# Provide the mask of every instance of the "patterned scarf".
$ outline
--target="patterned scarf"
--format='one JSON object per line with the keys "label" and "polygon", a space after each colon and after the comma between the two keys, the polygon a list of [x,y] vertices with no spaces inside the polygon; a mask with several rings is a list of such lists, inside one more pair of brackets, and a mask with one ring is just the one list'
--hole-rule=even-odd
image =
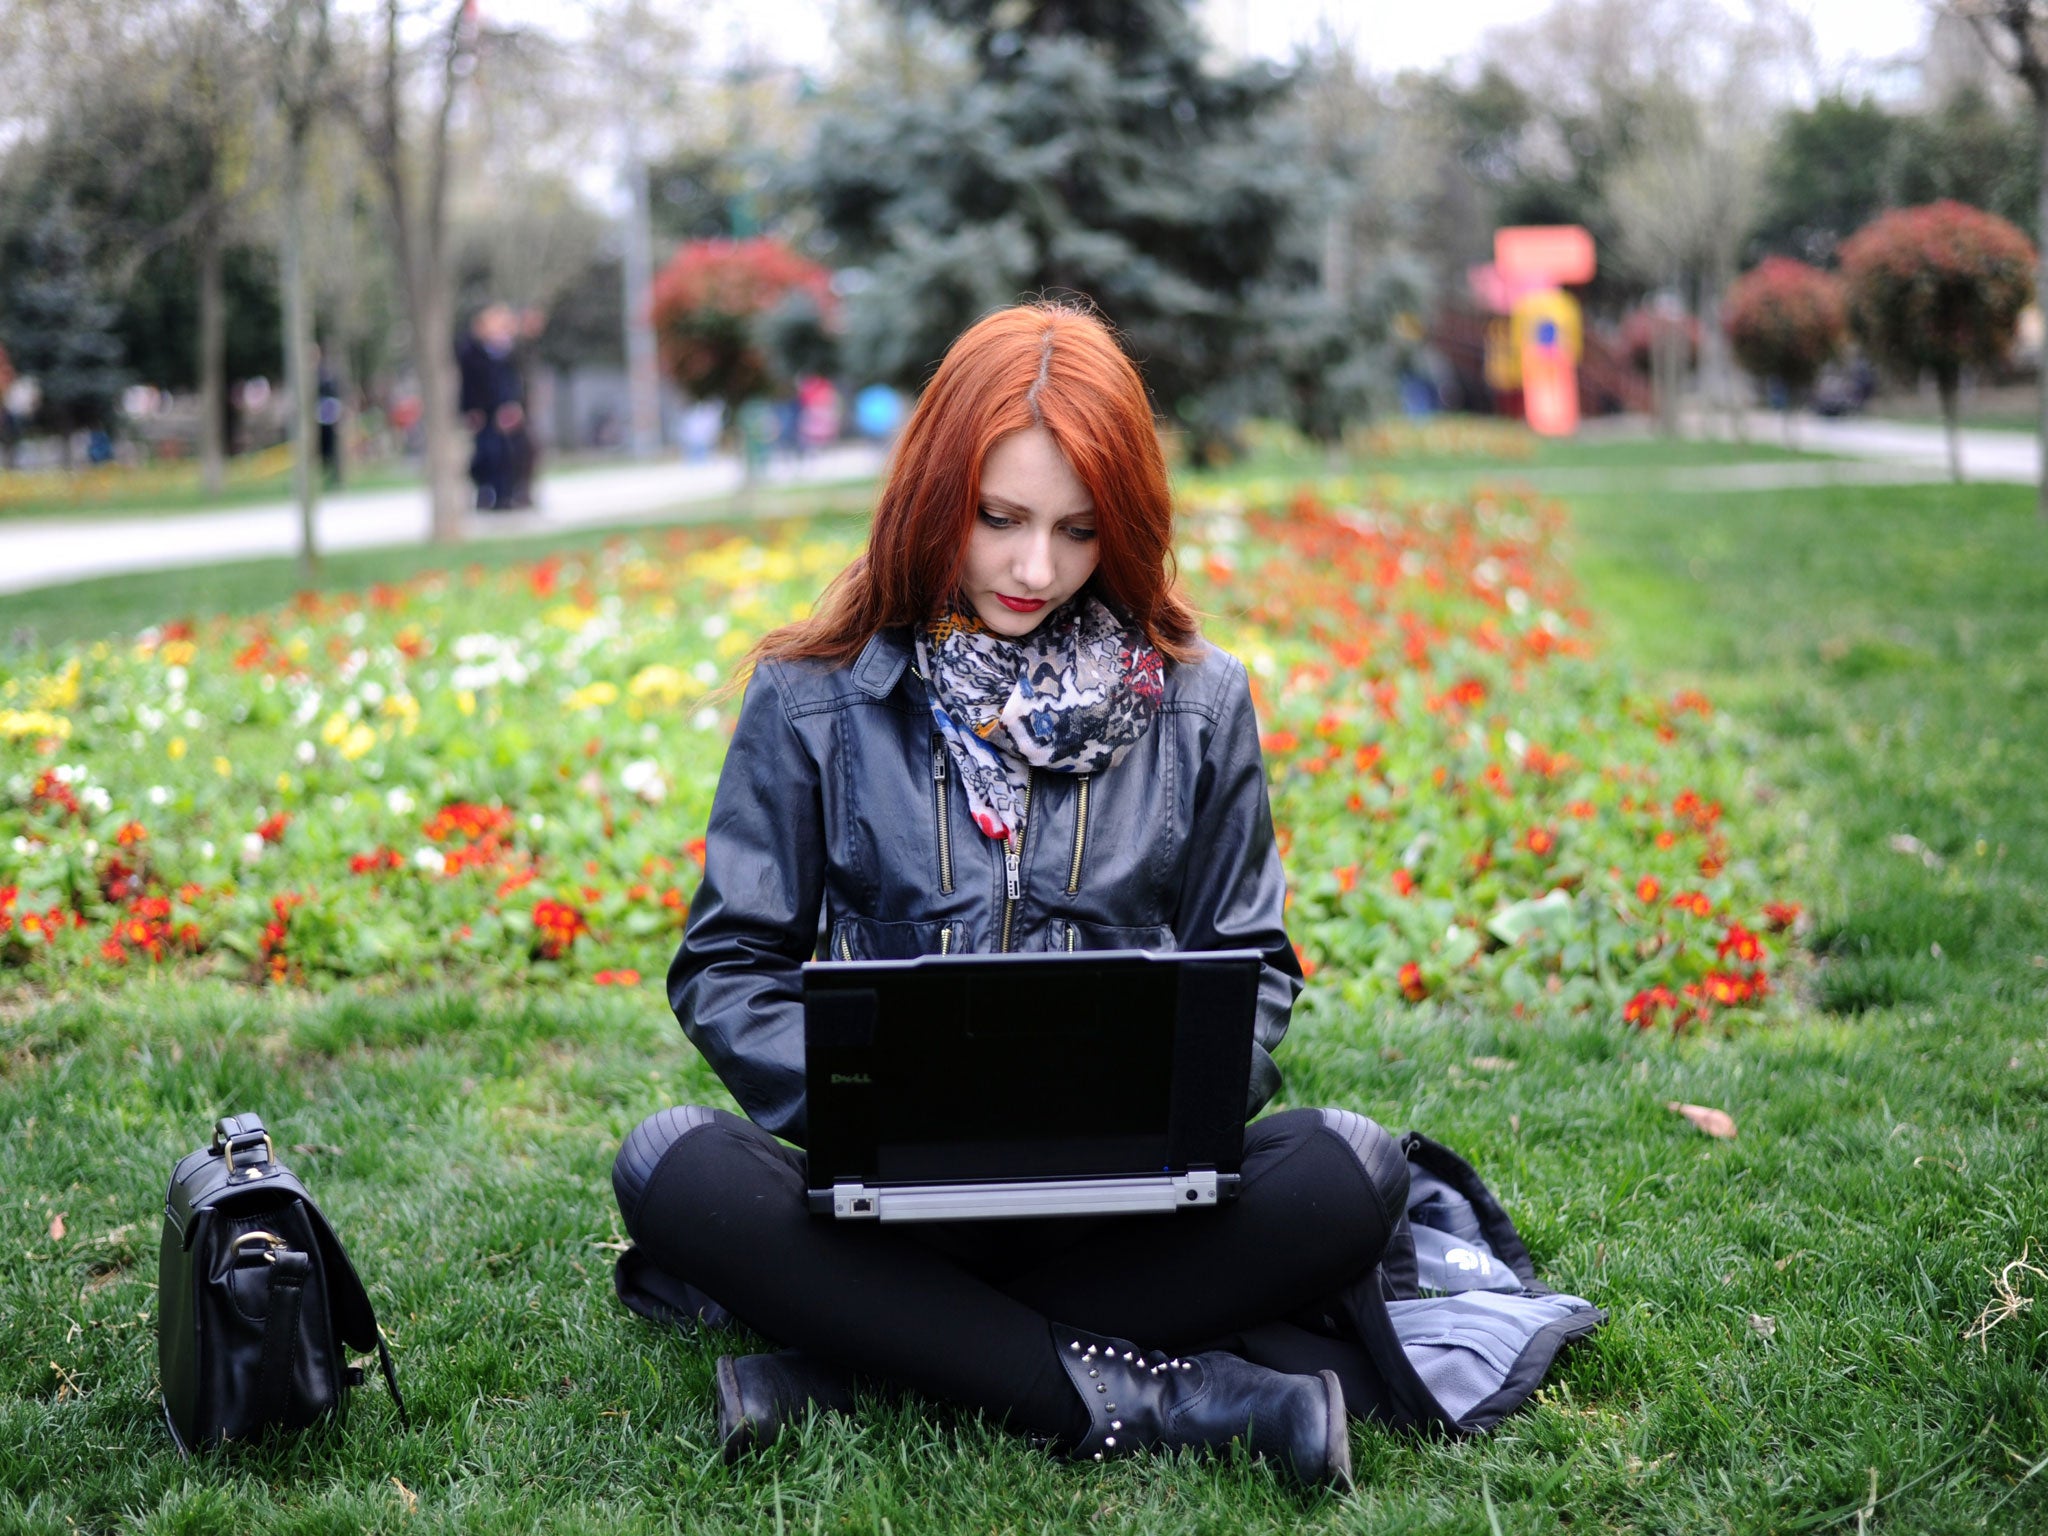
{"label": "patterned scarf", "polygon": [[1067,602],[1028,636],[1015,640],[995,635],[973,614],[954,611],[918,627],[915,649],[920,673],[930,684],[931,709],[953,762],[958,766],[976,824],[989,839],[1011,839],[1022,827],[1032,768],[1086,775],[1114,765],[1149,730],[1163,695],[1163,663],[1159,652],[1100,601],[1085,591]]}

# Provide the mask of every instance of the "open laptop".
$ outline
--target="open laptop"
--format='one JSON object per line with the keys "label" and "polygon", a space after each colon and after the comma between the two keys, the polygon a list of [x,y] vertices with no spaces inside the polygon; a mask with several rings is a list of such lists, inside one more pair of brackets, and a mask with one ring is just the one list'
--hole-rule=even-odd
{"label": "open laptop", "polygon": [[812,1212],[844,1220],[935,1221],[1204,1209],[1236,1196],[1261,960],[1257,951],[1171,953],[1111,952],[937,956],[902,961],[816,962],[804,966],[809,1194]]}

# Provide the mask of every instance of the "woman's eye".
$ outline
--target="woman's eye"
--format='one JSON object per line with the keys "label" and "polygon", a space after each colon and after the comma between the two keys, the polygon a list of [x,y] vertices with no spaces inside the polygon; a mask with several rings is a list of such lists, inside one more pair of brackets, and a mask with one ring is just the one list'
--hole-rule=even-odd
{"label": "woman's eye", "polygon": [[1013,526],[1013,520],[985,509],[979,509],[979,518],[984,525],[997,529],[1005,529]]}
{"label": "woman's eye", "polygon": [[1095,539],[1097,532],[1094,526],[1077,527],[1069,527],[1066,531],[1071,538],[1077,542],[1087,542]]}

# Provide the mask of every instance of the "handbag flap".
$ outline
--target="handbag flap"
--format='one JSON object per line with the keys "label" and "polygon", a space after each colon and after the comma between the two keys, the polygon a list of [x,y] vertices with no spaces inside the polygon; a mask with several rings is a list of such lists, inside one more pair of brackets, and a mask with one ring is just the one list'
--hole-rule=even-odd
{"label": "handbag flap", "polygon": [[349,1347],[359,1352],[367,1352],[379,1346],[379,1333],[372,1305],[365,1288],[333,1229],[317,1206],[307,1196],[305,1206],[321,1251],[328,1284],[330,1311],[336,1332]]}

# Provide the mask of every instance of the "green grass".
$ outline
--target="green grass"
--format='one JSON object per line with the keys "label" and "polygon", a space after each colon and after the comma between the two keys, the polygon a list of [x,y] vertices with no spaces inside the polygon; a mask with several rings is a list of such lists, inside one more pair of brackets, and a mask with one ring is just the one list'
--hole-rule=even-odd
{"label": "green grass", "polygon": [[[1612,1323],[1564,1360],[1539,1403],[1482,1441],[1448,1444],[1356,1431],[1357,1495],[1306,1499],[1258,1467],[1178,1459],[1068,1469],[966,1415],[887,1401],[728,1472],[711,1443],[710,1360],[745,1341],[663,1333],[617,1308],[606,1272],[619,1231],[606,1177],[612,1147],[635,1119],[662,1103],[717,1097],[651,984],[636,995],[335,995],[284,999],[205,982],[7,1000],[0,1029],[0,1530],[925,1531],[1794,1532],[2027,1532],[2048,1527],[2048,1284],[2016,1277],[2034,1307],[1967,1341],[2001,1266],[2048,1239],[2048,839],[2037,781],[2048,737],[2047,539],[2023,487],[1582,498],[1577,564],[1614,647],[1661,686],[1698,685],[1741,719],[1765,813],[1799,829],[1816,964],[1799,1017],[1771,1030],[1677,1041],[1560,1019],[1518,1024],[1476,1013],[1306,1017],[1282,1052],[1294,1103],[1342,1103],[1443,1138],[1475,1160],[1516,1216],[1549,1280],[1610,1307]],[[186,1465],[169,1452],[153,1403],[152,1265],[164,1176],[220,1109],[261,1108],[351,1244],[396,1343],[415,1422],[403,1433],[372,1390],[345,1427]],[[1741,1138],[1712,1142],[1662,1106],[1676,1099],[1729,1109]],[[1904,833],[1926,845],[1941,867],[1890,847]]]}

